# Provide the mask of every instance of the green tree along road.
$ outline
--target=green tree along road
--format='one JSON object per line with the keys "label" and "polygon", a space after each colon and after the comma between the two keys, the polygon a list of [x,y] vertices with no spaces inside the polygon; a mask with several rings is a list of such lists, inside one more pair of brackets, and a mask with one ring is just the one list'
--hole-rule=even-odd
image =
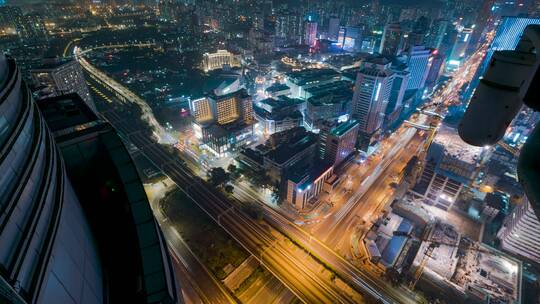
{"label": "green tree along road", "polygon": [[250,255],[242,248],[220,227],[190,199],[185,194],[179,190],[173,190],[164,197],[160,204],[166,214],[172,215],[170,219],[182,237],[200,260],[219,280],[224,279],[227,274],[224,269],[228,264],[237,267]]}

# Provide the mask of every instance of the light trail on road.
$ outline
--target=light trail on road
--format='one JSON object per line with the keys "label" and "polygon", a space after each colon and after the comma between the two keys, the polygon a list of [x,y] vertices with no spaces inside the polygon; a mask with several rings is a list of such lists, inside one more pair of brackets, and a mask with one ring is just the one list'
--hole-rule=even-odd
{"label": "light trail on road", "polygon": [[[337,302],[350,303],[350,299],[344,297],[335,287],[324,282],[317,273],[296,269],[306,267],[302,257],[292,256],[284,246],[275,240],[260,225],[239,212],[226,212],[233,207],[230,202],[221,195],[208,188],[177,159],[173,159],[163,148],[128,125],[123,131],[127,132],[129,140],[137,147],[181,188],[212,218],[217,222],[235,239],[250,252],[255,252],[255,256],[298,297],[304,301],[316,303]],[[266,205],[264,216],[266,221],[272,226],[292,239],[332,268],[338,275],[364,293],[378,299],[383,303],[416,303],[417,298],[398,290],[388,290],[386,285],[374,280],[370,274],[362,271],[317,239],[297,226],[288,219]],[[109,120],[113,126],[121,125],[122,118],[114,117]],[[101,82],[103,86],[121,93],[108,83]],[[128,99],[134,96],[119,94]],[[444,92],[452,97],[447,88]],[[464,71],[470,75],[470,69]]]}

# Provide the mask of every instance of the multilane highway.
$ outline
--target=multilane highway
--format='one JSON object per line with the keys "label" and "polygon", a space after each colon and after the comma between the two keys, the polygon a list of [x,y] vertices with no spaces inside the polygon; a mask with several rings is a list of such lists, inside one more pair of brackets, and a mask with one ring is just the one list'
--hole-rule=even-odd
{"label": "multilane highway", "polygon": [[[290,254],[284,244],[267,230],[250,218],[232,206],[220,193],[210,190],[200,179],[184,169],[184,165],[180,161],[176,160],[158,144],[148,139],[148,137],[138,132],[132,133],[130,129],[120,129],[122,133],[127,132],[130,141],[139,149],[194,200],[208,215],[218,223],[249,252],[255,256],[298,297],[308,303],[328,303],[336,301],[343,303],[352,303],[349,299],[342,295],[336,286],[330,283],[317,272],[312,271],[312,265],[307,263],[305,257]],[[110,123],[118,125],[122,119],[111,112],[105,114]]]}
{"label": "multilane highway", "polygon": [[[266,205],[261,204],[266,210],[265,219],[284,233],[302,240],[302,245],[316,252],[324,251],[323,247],[330,246],[335,250],[341,245],[347,245],[346,241],[350,239],[350,227],[359,218],[366,220],[374,219],[377,213],[390,199],[392,190],[388,184],[388,177],[399,173],[411,157],[418,154],[422,147],[425,139],[421,139],[412,128],[403,127],[393,136],[400,138],[384,142],[391,148],[381,154],[367,169],[360,172],[348,172],[353,179],[352,188],[357,190],[332,214],[325,220],[315,226],[313,235],[291,223],[291,219],[283,221],[284,216],[280,214]],[[437,92],[433,98],[433,109],[440,103],[445,105],[456,104],[460,89],[471,80],[483,58],[491,39],[490,37],[466,62],[453,73],[453,78],[449,84]],[[393,287],[366,268],[359,274],[350,274],[352,278],[357,275],[372,286],[376,286],[390,297],[400,302],[411,303],[415,302],[417,296],[409,290]],[[249,189],[240,189],[243,195],[254,200],[261,200]],[[427,121],[427,116],[419,115],[415,122],[423,126]],[[323,257],[329,261],[335,261],[341,258],[331,254]],[[335,191],[338,192],[344,188],[343,184]],[[350,266],[350,270],[355,269],[354,265]],[[322,244],[319,239],[326,242]]]}
{"label": "multilane highway", "polygon": [[[315,268],[309,257],[296,251],[291,253],[291,249],[282,241],[276,238],[271,232],[238,210],[220,193],[212,189],[186,168],[184,163],[167,152],[165,148],[151,139],[152,138],[136,129],[136,124],[131,124],[113,109],[102,114],[122,134],[182,189],[213,219],[218,223],[249,252],[258,258],[261,263],[271,272],[300,299],[307,303],[353,303],[350,296],[343,293],[341,289],[333,283],[327,272],[314,271]],[[365,293],[377,298],[381,298],[383,303],[392,303],[391,299],[387,300],[380,294],[366,285],[368,289]],[[87,68],[89,64],[85,61],[80,60],[82,66],[90,74],[92,70]],[[104,86],[108,79],[99,74],[101,81],[97,84]]]}
{"label": "multilane highway", "polygon": [[[304,301],[316,303],[321,302],[350,302],[333,284],[306,269],[294,269],[308,266],[304,262],[288,253],[289,249],[284,247],[274,236],[248,217],[239,212],[220,194],[210,189],[194,175],[186,169],[183,163],[174,158],[148,136],[134,130],[128,125],[121,126],[122,119],[111,112],[108,118],[113,125],[129,136],[130,141],[136,145],[151,160],[155,163],[197,202],[202,209],[221,225],[250,252],[254,252],[265,266],[279,278],[297,296]],[[270,208],[266,208],[265,213],[265,219],[274,227],[283,232],[327,264],[343,279],[365,293],[379,299],[384,303],[398,302],[403,303],[415,303],[416,299],[412,296],[386,290],[386,286],[382,286],[324,244]],[[77,57],[87,72],[102,80],[102,85],[114,90],[121,94],[125,93],[125,89],[117,83],[108,81],[108,77],[90,65],[81,57]]]}

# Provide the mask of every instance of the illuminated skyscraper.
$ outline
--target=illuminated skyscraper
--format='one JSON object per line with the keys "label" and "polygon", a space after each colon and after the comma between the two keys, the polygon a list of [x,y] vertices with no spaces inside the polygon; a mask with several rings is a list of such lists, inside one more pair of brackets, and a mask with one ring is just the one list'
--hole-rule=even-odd
{"label": "illuminated skyscraper", "polygon": [[443,19],[439,19],[434,21],[430,28],[430,30],[427,37],[426,36],[426,41],[425,46],[433,48],[440,49],[448,30],[451,26],[451,23],[447,20]]}
{"label": "illuminated skyscraper", "polygon": [[310,46],[314,46],[317,38],[317,27],[318,25],[313,16],[309,15],[307,19],[304,24],[304,36],[303,43]]}
{"label": "illuminated skyscraper", "polygon": [[432,53],[431,59],[431,63],[425,84],[427,88],[428,87],[431,88],[436,85],[439,78],[443,69],[444,69],[445,58],[443,54],[442,54],[437,50],[433,50]]}
{"label": "illuminated skyscraper", "polygon": [[32,79],[35,86],[39,88],[43,97],[52,97],[72,93],[77,93],[87,104],[92,110],[96,111],[96,109],[85,80],[83,72],[78,62],[74,60],[70,60],[66,61],[55,58],[51,58],[45,60],[42,66],[31,71]]}
{"label": "illuminated skyscraper", "polygon": [[202,98],[195,99],[190,102],[190,110],[197,123],[201,123],[206,124],[216,122],[219,124],[227,124],[235,121],[240,120],[246,123],[250,123],[254,120],[252,101],[251,97],[244,88],[230,93],[228,92],[224,94],[211,94]]}
{"label": "illuminated skyscraper", "polygon": [[359,123],[359,132],[363,139],[361,144],[365,149],[372,136],[381,129],[387,105],[389,101],[395,74],[390,68],[391,64],[385,57],[374,57],[366,60],[363,67],[358,73],[356,80],[352,105],[352,115]]}
{"label": "illuminated skyscraper", "polygon": [[358,136],[358,122],[353,119],[340,123],[332,123],[328,122],[324,124],[319,134],[320,138],[320,153],[324,159],[334,166],[338,166],[354,152]]}
{"label": "illuminated skyscraper", "polygon": [[464,58],[465,58],[466,54],[473,30],[469,28],[459,28],[458,31],[457,37],[449,57],[449,66],[459,66]]}
{"label": "illuminated skyscraper", "polygon": [[362,46],[363,32],[363,26],[347,26],[341,28],[340,34],[338,36],[342,38],[338,41],[342,46],[344,50],[353,52],[354,51],[360,51]]}
{"label": "illuminated skyscraper", "polygon": [[335,16],[331,16],[329,19],[328,24],[328,39],[335,41],[337,41],[340,27],[340,21],[339,17]]}
{"label": "illuminated skyscraper", "polygon": [[399,23],[392,23],[385,26],[379,52],[384,55],[395,56],[400,54],[405,44],[404,33]]}
{"label": "illuminated skyscraper", "polygon": [[394,124],[399,118],[404,106],[403,101],[410,79],[411,75],[409,71],[403,70],[394,70],[395,74],[394,80],[392,84],[392,88],[390,98],[385,111],[385,126],[390,126]]}
{"label": "illuminated skyscraper", "polygon": [[540,263],[540,222],[527,198],[526,198],[518,205],[514,209],[506,218],[503,226],[497,235],[501,242],[501,246],[504,250],[519,256],[524,257],[536,263]]}
{"label": "illuminated skyscraper", "polygon": [[228,68],[235,67],[240,67],[241,63],[238,56],[226,50],[219,50],[214,53],[204,53],[203,58],[202,67],[205,72],[211,71],[217,69],[222,69],[228,67]]}
{"label": "illuminated skyscraper", "polygon": [[410,47],[407,53],[407,65],[409,69],[410,73],[410,80],[408,84],[407,90],[415,89],[416,90],[424,88],[425,84],[428,74],[431,63],[431,50],[423,46],[414,46]]}
{"label": "illuminated skyscraper", "polygon": [[[0,84],[2,95],[0,106],[0,172],[0,203],[1,213],[0,245],[1,285],[0,302],[13,303],[50,303],[65,299],[82,302],[81,294],[85,294],[89,303],[102,303],[104,299],[102,265],[87,221],[66,175],[63,161],[50,133],[17,69],[14,60],[5,58],[2,54],[0,58]],[[87,263],[93,266],[86,268]]]}

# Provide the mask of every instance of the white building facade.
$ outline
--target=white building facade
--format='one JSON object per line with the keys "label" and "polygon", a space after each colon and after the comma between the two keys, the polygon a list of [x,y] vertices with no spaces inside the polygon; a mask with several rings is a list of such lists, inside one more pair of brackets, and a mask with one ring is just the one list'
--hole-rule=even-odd
{"label": "white building facade", "polygon": [[501,242],[501,248],[506,251],[511,253],[528,259],[537,263],[540,263],[540,222],[533,209],[529,201],[525,198],[522,204],[515,207],[511,214],[506,217],[505,222],[503,226],[497,235]]}

